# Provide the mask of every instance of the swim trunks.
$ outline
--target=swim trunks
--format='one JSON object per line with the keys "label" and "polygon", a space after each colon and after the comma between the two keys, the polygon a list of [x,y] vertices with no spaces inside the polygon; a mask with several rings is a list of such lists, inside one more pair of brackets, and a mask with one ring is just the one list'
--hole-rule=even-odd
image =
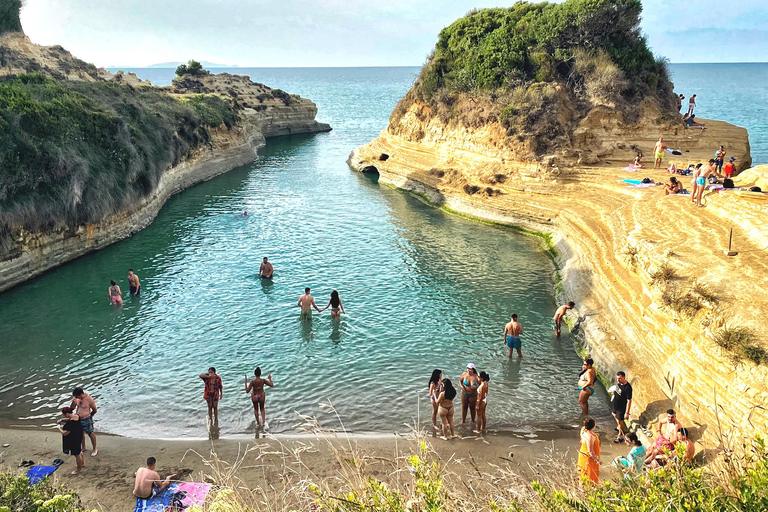
{"label": "swim trunks", "polygon": [[521,339],[518,337],[507,336],[507,346],[512,349],[520,349],[521,347]]}
{"label": "swim trunks", "polygon": [[663,160],[664,154],[664,152],[659,152],[661,153],[656,153],[656,159],[661,160]]}
{"label": "swim trunks", "polygon": [[82,431],[87,434],[90,434],[94,432],[94,429],[93,420],[92,416],[88,416],[90,417],[80,419],[80,423],[82,428]]}
{"label": "swim trunks", "polygon": [[705,186],[706,184],[706,178],[703,176],[698,176],[696,180],[696,184],[699,186]]}
{"label": "swim trunks", "polygon": [[310,309],[308,310],[302,310],[301,313],[301,319],[312,319],[312,310]]}
{"label": "swim trunks", "polygon": [[133,286],[129,286],[129,292],[131,295],[140,296],[140,288],[137,289],[137,288]]}

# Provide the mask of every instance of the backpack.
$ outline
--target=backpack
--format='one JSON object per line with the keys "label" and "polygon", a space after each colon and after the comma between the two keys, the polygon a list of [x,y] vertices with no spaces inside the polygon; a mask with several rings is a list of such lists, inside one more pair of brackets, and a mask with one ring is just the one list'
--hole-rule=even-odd
{"label": "backpack", "polygon": [[652,180],[646,177],[642,179],[642,183],[645,184],[652,183]]}
{"label": "backpack", "polygon": [[718,182],[717,176],[713,175],[709,175],[707,178],[709,184],[717,184]]}
{"label": "backpack", "polygon": [[758,186],[753,186],[749,188],[749,191],[754,192],[762,192],[762,189]]}
{"label": "backpack", "polygon": [[734,188],[734,184],[732,179],[728,178],[725,178],[723,182],[723,188],[728,189],[732,189]]}

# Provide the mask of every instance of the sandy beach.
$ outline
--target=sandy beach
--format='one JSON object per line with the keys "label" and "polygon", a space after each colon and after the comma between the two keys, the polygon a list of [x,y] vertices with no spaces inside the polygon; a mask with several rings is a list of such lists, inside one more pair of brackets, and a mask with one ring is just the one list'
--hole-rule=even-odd
{"label": "sandy beach", "polygon": [[[108,511],[132,511],[135,501],[131,494],[135,472],[149,456],[156,456],[161,477],[175,472],[181,480],[224,484],[235,479],[250,488],[274,489],[276,499],[283,487],[301,481],[327,485],[331,489],[342,488],[345,481],[345,460],[365,460],[361,468],[365,475],[386,481],[399,475],[398,467],[419,448],[415,437],[390,434],[364,436],[326,435],[284,435],[255,438],[231,438],[212,441],[204,439],[137,439],[99,435],[99,455],[94,458],[86,451],[86,466],[82,474],[73,477],[74,459],[61,454],[61,437],[55,430],[2,428],[0,431],[2,470],[22,474],[26,470],[17,466],[21,460],[32,460],[37,464],[49,464],[57,457],[65,458],[66,462],[53,476],[55,481],[78,493],[87,508]],[[431,448],[431,456],[450,472],[465,476],[468,468],[473,472],[515,474],[521,488],[528,482],[544,478],[560,481],[576,479],[576,458],[578,447],[578,431],[560,427],[528,432],[490,432],[485,438],[470,434],[464,429],[458,429],[459,438],[449,441],[431,437],[423,438]],[[612,443],[612,425],[600,425],[604,465],[628,451],[625,446]],[[604,467],[603,476],[610,477],[614,472]]]}

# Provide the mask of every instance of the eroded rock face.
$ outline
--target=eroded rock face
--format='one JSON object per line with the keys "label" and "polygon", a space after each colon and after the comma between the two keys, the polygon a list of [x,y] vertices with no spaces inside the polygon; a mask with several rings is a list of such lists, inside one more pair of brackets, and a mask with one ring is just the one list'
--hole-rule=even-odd
{"label": "eroded rock face", "polygon": [[[662,135],[670,148],[681,149],[682,156],[665,155],[665,163],[681,166],[708,161],[721,143],[742,170],[751,165],[747,130],[718,121],[704,121],[708,129],[691,131],[678,124],[623,127],[594,112],[580,123],[572,150],[531,160],[503,143],[499,128],[492,123],[475,130],[444,125],[437,120],[409,111],[397,125],[386,128],[378,138],[355,150],[348,161],[354,170],[376,168],[383,182],[408,190],[463,214],[551,234],[562,279],[561,301],[576,300],[578,313],[571,320],[580,326],[575,331],[603,374],[610,378],[619,370],[626,371],[635,389],[633,416],[644,424],[672,406],[680,413],[685,425],[712,444],[717,444],[718,424],[728,433],[749,435],[768,428],[768,413],[762,408],[768,397],[768,363],[732,362],[735,352],[721,348],[716,342],[726,328],[746,328],[757,346],[768,348],[768,338],[761,323],[768,312],[768,293],[764,284],[768,273],[768,230],[764,227],[768,212],[765,196],[746,198],[737,192],[707,192],[705,209],[694,207],[689,196],[664,196],[663,187],[632,188],[621,180],[649,178],[657,182],[668,182],[668,172],[646,168],[635,173],[621,170],[634,160],[636,148],[644,152],[646,166],[652,167],[652,145]],[[767,178],[761,166],[742,173],[735,182],[758,183]],[[731,226],[738,256],[726,257]],[[680,177],[688,190],[690,178]]]}

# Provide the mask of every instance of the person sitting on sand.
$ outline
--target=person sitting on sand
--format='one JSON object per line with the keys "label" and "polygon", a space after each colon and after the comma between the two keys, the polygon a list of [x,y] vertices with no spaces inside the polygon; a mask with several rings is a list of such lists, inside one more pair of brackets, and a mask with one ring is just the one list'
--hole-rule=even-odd
{"label": "person sitting on sand", "polygon": [[594,362],[592,358],[586,358],[583,363],[582,370],[579,376],[578,389],[580,391],[578,401],[582,409],[582,414],[587,415],[589,409],[588,400],[594,393],[594,385],[596,378],[596,371],[593,366]]}
{"label": "person sitting on sand", "polygon": [[58,421],[57,427],[62,436],[62,450],[64,454],[75,456],[76,462],[76,470],[72,472],[72,475],[79,474],[84,467],[84,457],[82,452],[83,434],[79,416],[76,415],[71,407],[65,407],[61,410],[63,418]]}
{"label": "person sitting on sand", "polygon": [[705,128],[705,124],[703,123],[699,123],[695,121],[695,115],[690,115],[686,114],[683,119],[684,122],[686,126],[692,128],[696,128],[704,130]]}
{"label": "person sitting on sand", "polygon": [[482,434],[487,432],[487,424],[486,411],[487,405],[488,387],[490,379],[489,375],[485,372],[480,372],[479,376],[480,384],[477,390],[476,408],[477,416],[477,427],[474,431],[475,433]]}
{"label": "person sitting on sand", "polygon": [[654,157],[655,155],[654,169],[661,167],[663,160],[665,152],[666,146],[661,136],[656,143],[654,147]]}
{"label": "person sitting on sand", "polygon": [[473,428],[475,426],[476,416],[477,390],[480,384],[480,382],[477,371],[473,363],[468,363],[465,372],[463,372],[460,378],[462,413],[462,423],[466,422],[467,412],[469,409]]}
{"label": "person sitting on sand", "polygon": [[338,293],[335,289],[331,293],[329,302],[326,307],[318,311],[320,312],[324,311],[330,307],[331,309],[331,319],[340,319],[341,314],[345,312],[342,302]]}
{"label": "person sitting on sand", "polygon": [[429,381],[429,396],[432,406],[432,424],[435,431],[439,430],[437,426],[437,417],[439,405],[438,398],[443,391],[444,388],[443,383],[443,377],[440,369],[434,369]]}
{"label": "person sitting on sand", "polygon": [[642,472],[646,455],[646,449],[645,449],[635,433],[629,433],[624,438],[625,442],[631,449],[626,457],[621,456],[614,459],[613,466],[630,474],[638,474]]}
{"label": "person sitting on sand", "polygon": [[218,425],[218,404],[220,399],[223,398],[223,383],[220,375],[217,375],[215,367],[210,367],[207,373],[203,373],[199,374],[199,378],[203,380],[205,384],[204,393],[204,399],[207,403],[208,407],[208,415],[209,421],[215,425]]}
{"label": "person sitting on sand", "polygon": [[[264,386],[274,387],[271,374],[268,374],[267,379],[261,379],[261,368],[257,367],[254,371],[254,377],[249,383],[248,376],[245,377],[245,392],[250,393],[256,420],[257,429],[263,424],[264,431],[269,429],[265,417],[265,390]],[[259,420],[259,410],[261,413],[261,423]]]}
{"label": "person sitting on sand", "polygon": [[115,280],[111,280],[111,285],[108,290],[108,297],[110,304],[115,305],[122,305],[123,301],[120,288],[117,284]]}
{"label": "person sitting on sand", "polygon": [[651,450],[645,460],[645,464],[650,464],[658,455],[663,455],[665,450],[670,451],[674,449],[674,444],[677,437],[677,432],[682,426],[676,417],[676,413],[672,408],[666,411],[666,417],[660,421],[657,427],[657,437]]}
{"label": "person sitting on sand", "polygon": [[641,163],[642,156],[643,156],[641,152],[638,152],[636,156],[632,165],[635,168],[643,168],[644,166],[645,165]]}
{"label": "person sitting on sand", "polygon": [[596,421],[591,418],[585,418],[580,434],[581,445],[578,456],[578,465],[582,489],[584,484],[590,482],[597,485],[599,477],[601,446],[599,436],[595,431]]}
{"label": "person sitting on sand", "polygon": [[553,318],[553,328],[558,338],[561,334],[561,328],[562,320],[568,310],[575,308],[576,304],[571,300],[568,304],[558,307],[555,314]]}
{"label": "person sitting on sand", "polygon": [[437,400],[439,407],[438,411],[441,421],[443,437],[444,440],[456,438],[453,422],[454,414],[454,410],[453,401],[456,395],[456,391],[451,382],[450,379],[444,379],[443,384],[443,391],[438,395]]}
{"label": "person sitting on sand", "polygon": [[267,257],[264,257],[259,270],[259,277],[266,279],[272,279],[274,273],[274,269],[273,265],[269,262]]}
{"label": "person sitting on sand", "polygon": [[673,176],[669,178],[670,183],[665,184],[665,195],[677,194],[681,193],[683,189],[682,184],[676,177]]}
{"label": "person sitting on sand", "polygon": [[310,294],[311,289],[308,286],[305,290],[304,295],[300,296],[297,304],[301,309],[301,318],[302,320],[306,319],[311,320],[312,316],[312,308],[319,312],[321,311],[316,304],[314,298]]}
{"label": "person sitting on sand", "polygon": [[154,456],[147,459],[146,467],[138,468],[135,477],[135,483],[133,495],[138,498],[147,500],[150,499],[170,485],[177,475],[173,474],[168,476],[163,480],[156,471],[156,460]]}
{"label": "person sitting on sand", "polygon": [[650,465],[651,469],[655,469],[671,464],[678,464],[682,461],[683,463],[692,464],[695,453],[695,445],[688,437],[688,429],[681,427],[678,430],[674,448],[656,456],[652,461]]}

